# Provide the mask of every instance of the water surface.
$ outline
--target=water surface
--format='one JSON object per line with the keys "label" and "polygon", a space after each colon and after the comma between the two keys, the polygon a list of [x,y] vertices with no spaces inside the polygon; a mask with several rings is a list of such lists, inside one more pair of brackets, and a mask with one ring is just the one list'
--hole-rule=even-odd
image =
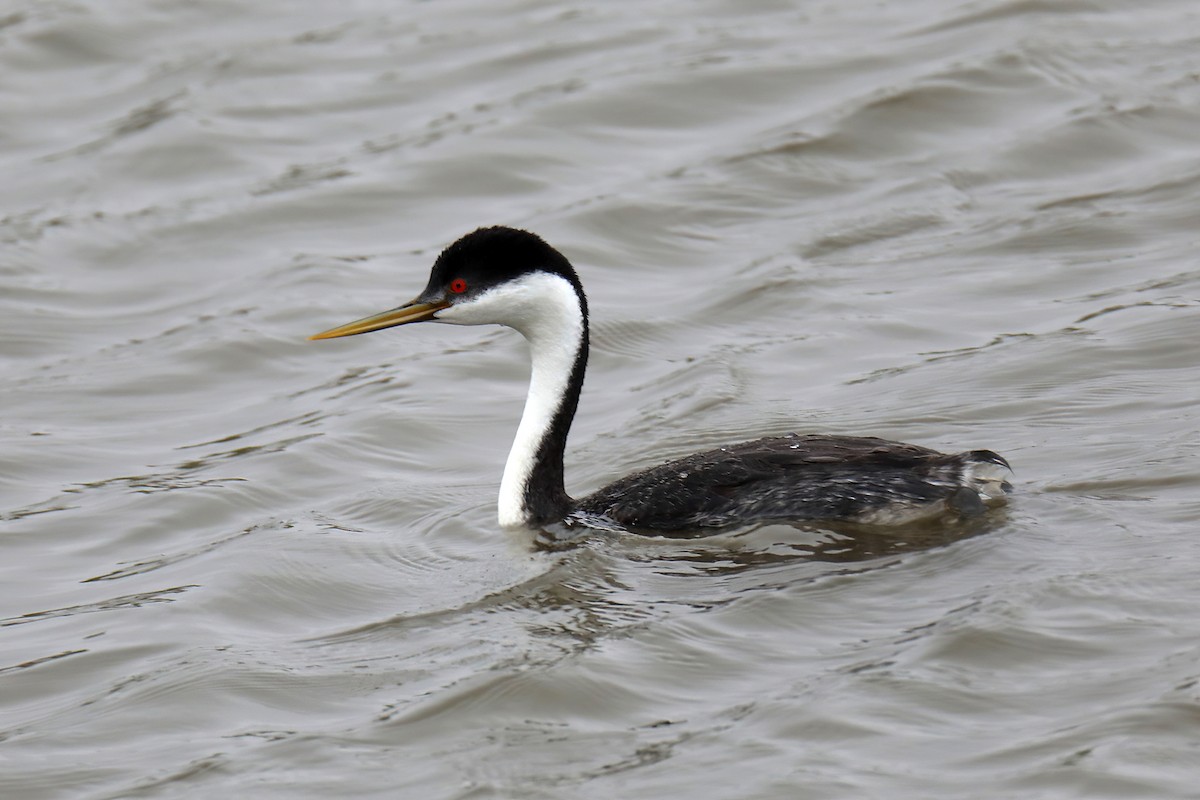
{"label": "water surface", "polygon": [[[1200,14],[1190,2],[753,2],[556,4],[540,2],[341,3],[18,2],[0,15],[0,642],[0,796],[17,798],[350,797],[1193,798],[1200,773],[1200,531],[1199,335]],[[790,430],[872,434],[945,449],[996,448],[1016,465],[1016,501],[984,526],[907,532],[901,541],[777,527],[686,542],[600,535],[561,549],[495,528],[495,491],[528,379],[524,344],[511,331],[425,326],[315,344],[306,335],[409,299],[442,246],[475,226],[500,223],[533,228],[575,261],[590,294],[593,362],[568,453],[568,487],[581,495],[630,470],[706,446]]]}

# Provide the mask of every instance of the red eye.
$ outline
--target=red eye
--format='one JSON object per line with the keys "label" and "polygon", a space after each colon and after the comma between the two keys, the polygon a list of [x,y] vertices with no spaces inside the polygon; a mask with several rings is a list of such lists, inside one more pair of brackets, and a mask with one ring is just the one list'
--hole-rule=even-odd
{"label": "red eye", "polygon": [[451,292],[458,294],[464,293],[467,289],[467,284],[465,280],[461,278],[457,278],[452,280],[449,286]]}

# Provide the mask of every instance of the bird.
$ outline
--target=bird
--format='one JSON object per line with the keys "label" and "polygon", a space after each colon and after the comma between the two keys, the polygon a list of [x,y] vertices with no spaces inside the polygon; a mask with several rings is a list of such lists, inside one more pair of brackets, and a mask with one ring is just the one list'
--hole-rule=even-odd
{"label": "bird", "polygon": [[496,519],[502,528],[544,530],[549,526],[623,531],[648,535],[692,535],[759,523],[848,523],[873,526],[902,525],[934,517],[975,516],[1003,503],[1011,490],[1009,461],[987,449],[948,454],[924,447],[867,436],[791,433],[748,441],[685,456],[630,474],[582,498],[574,500],[565,489],[564,458],[569,430],[578,407],[588,359],[589,323],[587,299],[575,268],[563,254],[532,232],[500,225],[476,229],[446,247],[434,261],[425,289],[410,303],[309,336],[314,341],[351,336],[419,322],[507,326],[522,334],[530,346],[531,372],[526,402],[500,482]]}

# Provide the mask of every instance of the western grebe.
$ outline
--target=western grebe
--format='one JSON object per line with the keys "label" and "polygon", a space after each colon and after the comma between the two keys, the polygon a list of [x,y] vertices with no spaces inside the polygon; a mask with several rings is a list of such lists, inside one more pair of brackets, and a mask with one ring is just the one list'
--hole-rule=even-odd
{"label": "western grebe", "polygon": [[875,438],[795,433],[736,444],[688,456],[629,475],[578,501],[568,496],[564,483],[564,450],[583,384],[589,348],[587,301],[578,277],[568,259],[533,233],[505,227],[489,227],[469,233],[445,249],[435,261],[427,286],[417,298],[403,306],[311,336],[315,340],[360,334],[409,323],[429,321],[465,325],[498,324],[514,328],[528,340],[532,362],[531,379],[523,414],[503,473],[498,501],[498,523],[507,528],[540,528],[553,524],[667,534],[765,521],[812,521],[899,524],[947,512],[974,514],[1002,501],[1009,489],[1007,461],[988,449],[948,455],[923,447]]}

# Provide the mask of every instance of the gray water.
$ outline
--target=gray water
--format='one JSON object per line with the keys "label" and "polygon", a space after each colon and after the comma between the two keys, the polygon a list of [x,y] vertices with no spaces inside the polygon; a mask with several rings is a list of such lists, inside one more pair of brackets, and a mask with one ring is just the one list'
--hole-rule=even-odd
{"label": "gray water", "polygon": [[[2,798],[1200,798],[1200,392],[1200,9],[1192,0],[789,2],[239,2],[10,0],[0,16],[0,790]],[[525,344],[509,330],[425,325],[328,343],[305,336],[409,299],[443,245],[481,224],[533,228],[574,260],[590,293],[594,355],[568,454],[568,488],[581,495],[628,471],[703,447],[788,430],[872,434],[945,449],[996,448],[1016,466],[1014,503],[982,524],[861,537],[778,526],[684,542],[601,534],[555,550],[495,527],[495,493],[528,378]]]}

